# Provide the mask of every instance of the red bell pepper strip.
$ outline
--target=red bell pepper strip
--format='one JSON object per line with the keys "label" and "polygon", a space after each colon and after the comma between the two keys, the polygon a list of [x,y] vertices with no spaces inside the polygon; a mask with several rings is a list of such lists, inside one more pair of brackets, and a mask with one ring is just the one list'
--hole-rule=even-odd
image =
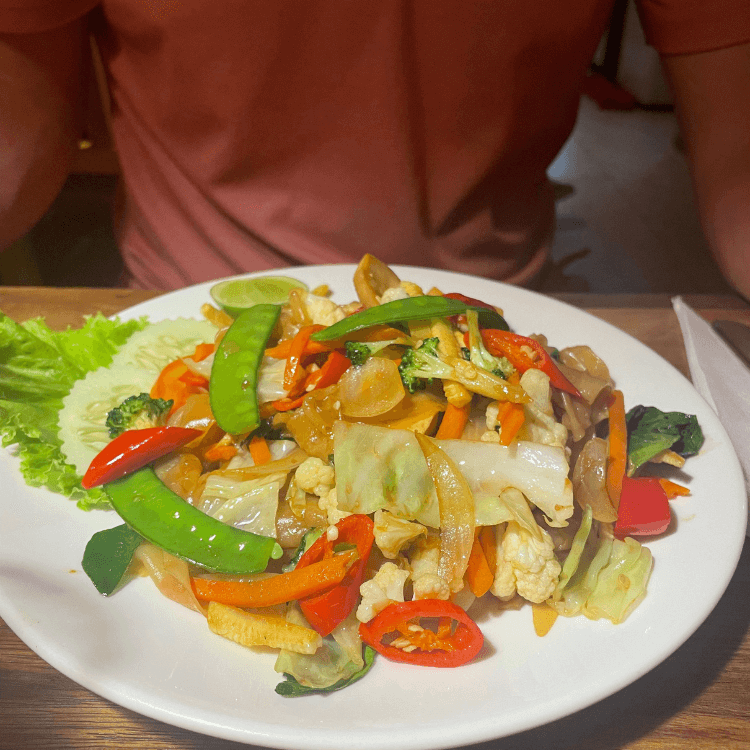
{"label": "red bell pepper strip", "polygon": [[495,307],[490,304],[474,298],[458,293],[448,293],[443,296],[449,299],[454,299],[463,302],[472,307],[479,307],[491,310],[495,310]]}
{"label": "red bell pepper strip", "polygon": [[202,434],[201,430],[172,426],[162,426],[142,429],[125,431],[108,443],[92,461],[81,482],[82,486],[87,489],[111,482],[131,473],[189,443]]}
{"label": "red bell pepper strip", "polygon": [[647,536],[660,534],[667,530],[671,521],[671,511],[666,491],[657,477],[643,477],[633,478],[625,476],[623,480],[618,511],[618,518],[614,528],[614,536],[621,539],[627,536]]}
{"label": "red bell pepper strip", "polygon": [[[468,663],[479,653],[483,644],[483,636],[478,626],[463,609],[449,601],[427,599],[390,604],[369,622],[360,624],[359,631],[362,641],[389,659],[416,665],[438,667],[456,667]],[[423,627],[418,621],[422,618],[440,618],[437,631],[426,629],[420,630],[411,626]],[[396,636],[393,640],[385,641],[391,634]],[[456,628],[452,628],[452,621],[456,623]]]}
{"label": "red bell pepper strip", "polygon": [[[307,376],[301,386],[290,393],[287,397],[277,400],[272,404],[277,411],[287,411],[299,407],[307,394],[312,390],[322,389],[336,383],[347,369],[351,366],[351,361],[337,350],[329,352],[327,359],[320,369],[314,371]],[[301,395],[294,395],[300,390],[302,391]]]}
{"label": "red bell pepper strip", "polygon": [[[483,329],[481,332],[484,343],[490,353],[499,357],[506,357],[521,374],[531,368],[538,369],[548,375],[553,386],[580,398],[581,394],[578,390],[562,373],[542,345],[534,339],[506,331],[495,329]],[[529,347],[533,352],[534,356],[529,355],[522,347]],[[468,332],[465,337],[468,346]]]}
{"label": "red bell pepper strip", "polygon": [[335,525],[339,536],[334,540],[330,540],[325,532],[300,558],[296,567],[303,567],[332,556],[335,548],[341,545],[353,544],[357,547],[358,559],[352,564],[340,584],[326,592],[299,600],[299,604],[309,624],[322,636],[326,636],[341,622],[348,616],[358,602],[361,584],[374,539],[374,522],[365,514],[354,514],[344,518]]}
{"label": "red bell pepper strip", "polygon": [[[463,302],[469,306],[491,310],[495,313],[496,309],[492,305],[477,299],[458,293],[446,293],[443,297],[450,299],[457,300]],[[466,323],[466,314],[461,314],[448,317],[455,327],[460,323]]]}

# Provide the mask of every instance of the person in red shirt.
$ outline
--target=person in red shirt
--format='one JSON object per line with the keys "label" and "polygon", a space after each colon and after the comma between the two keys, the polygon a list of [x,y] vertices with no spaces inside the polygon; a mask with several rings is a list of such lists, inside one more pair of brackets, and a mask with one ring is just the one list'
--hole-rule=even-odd
{"label": "person in red shirt", "polygon": [[[355,262],[367,251],[388,262],[440,267],[525,285],[540,272],[548,256],[554,225],[553,195],[545,171],[573,129],[586,72],[611,15],[613,0],[569,0],[563,3],[513,2],[509,0],[376,0],[367,4],[342,0],[218,0],[212,3],[185,0],[0,0],[0,248],[10,245],[40,218],[67,177],[77,140],[81,69],[88,50],[87,31],[94,34],[104,63],[112,101],[112,129],[121,164],[124,199],[117,215],[117,235],[131,287],[169,289],[238,273],[304,264]],[[649,41],[660,51],[672,87],[707,237],[727,280],[750,298],[750,4],[743,0],[639,0],[639,11]]]}

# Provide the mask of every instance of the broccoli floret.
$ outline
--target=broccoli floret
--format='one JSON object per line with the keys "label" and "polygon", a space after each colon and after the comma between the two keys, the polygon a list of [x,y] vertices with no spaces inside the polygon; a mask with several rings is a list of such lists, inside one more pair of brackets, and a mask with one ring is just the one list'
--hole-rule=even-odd
{"label": "broccoli floret", "polygon": [[113,409],[108,413],[105,424],[109,431],[110,438],[114,438],[127,430],[148,428],[163,425],[173,404],[173,400],[155,399],[151,398],[147,392],[129,397],[118,406]]}
{"label": "broccoli floret", "polygon": [[431,384],[434,378],[445,379],[451,379],[454,369],[439,358],[437,349],[439,342],[438,337],[426,338],[418,348],[408,347],[403,354],[398,368],[403,383],[408,392],[413,394],[418,390],[424,389],[426,385]]}
{"label": "broccoli floret", "polygon": [[345,344],[345,355],[352,363],[352,365],[357,366],[363,365],[369,358],[381,350],[393,344],[399,343],[399,340],[386,340],[388,341],[370,342],[347,341]]}
{"label": "broccoli floret", "polygon": [[469,330],[469,360],[476,366],[484,369],[501,378],[506,379],[515,372],[515,368],[506,357],[496,357],[489,352],[484,345],[479,328],[478,321],[478,316],[475,310],[467,310],[467,323]]}

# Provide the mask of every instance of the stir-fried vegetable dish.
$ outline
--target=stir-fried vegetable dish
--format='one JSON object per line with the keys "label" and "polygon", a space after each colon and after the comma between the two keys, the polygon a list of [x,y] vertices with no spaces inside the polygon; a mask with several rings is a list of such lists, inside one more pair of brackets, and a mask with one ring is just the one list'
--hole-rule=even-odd
{"label": "stir-fried vegetable dish", "polygon": [[415,666],[458,667],[474,659],[483,648],[484,636],[473,615],[491,597],[503,608],[529,607],[537,634],[544,635],[560,615],[623,622],[645,597],[653,563],[646,538],[670,531],[671,505],[690,490],[667,477],[700,449],[704,437],[694,416],[627,402],[601,358],[586,344],[558,349],[540,333],[511,332],[497,300],[475,300],[454,289],[419,288],[368,254],[354,273],[357,300],[339,306],[328,288],[291,288],[286,302],[226,311],[206,303],[199,319],[124,323],[95,316],[80,331],[52,332],[39,320],[20,325],[0,317],[0,427],[5,445],[16,445],[26,481],[73,497],[82,508],[113,508],[122,520],[112,528],[95,534],[82,552],[84,569],[100,593],[109,597],[137,575],[150,575],[163,595],[205,617],[210,631],[245,646],[277,649],[278,693],[287,697],[337,690],[361,678],[378,657]]}

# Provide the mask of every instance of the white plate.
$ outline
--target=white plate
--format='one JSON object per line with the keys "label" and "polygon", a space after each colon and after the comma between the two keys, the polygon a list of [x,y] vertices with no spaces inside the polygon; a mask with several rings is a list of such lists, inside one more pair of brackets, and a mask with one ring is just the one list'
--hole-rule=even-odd
{"label": "white plate", "polygon": [[[617,384],[625,393],[626,409],[639,403],[696,414],[707,438],[701,453],[685,465],[692,494],[673,503],[677,530],[649,544],[656,560],[647,598],[623,625],[560,618],[546,638],[533,633],[530,608],[502,613],[487,611],[478,615],[487,645],[476,662],[456,670],[427,669],[390,663],[380,657],[363,681],[332,695],[288,699],[275,695],[274,655],[253,652],[211,634],[200,616],[164,599],[146,578],[133,581],[109,600],[98,595],[79,565],[90,534],[118,523],[113,512],[83,513],[62,497],[24,485],[15,458],[5,451],[0,457],[0,512],[0,615],[29,647],[62,673],[109,700],[163,722],[221,738],[277,748],[431,750],[502,737],[555,720],[599,701],[639,678],[675,651],[702,623],[723,593],[737,564],[745,535],[746,501],[741,470],[726,433],[709,407],[676,369],[634,339],[582,311],[525,290],[467,276],[414,268],[395,268],[402,278],[487,300],[504,308],[509,325],[520,333],[545,333],[556,347],[588,343],[606,361]],[[129,309],[122,318],[147,315],[153,320],[179,316],[199,316],[199,304],[208,301],[211,282],[175,292]],[[355,299],[350,265],[285,270],[311,285],[330,284],[339,302]]]}

